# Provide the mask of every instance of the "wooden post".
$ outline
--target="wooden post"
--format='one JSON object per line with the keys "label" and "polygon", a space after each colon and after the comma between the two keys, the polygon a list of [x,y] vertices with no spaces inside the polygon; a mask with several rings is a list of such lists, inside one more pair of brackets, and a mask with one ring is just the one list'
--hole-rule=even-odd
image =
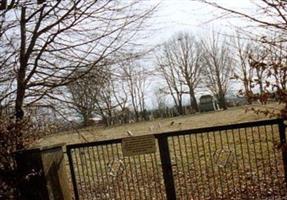
{"label": "wooden post", "polygon": [[17,188],[20,193],[20,199],[27,200],[31,199],[35,199],[48,200],[48,192],[45,183],[44,179],[45,180],[43,172],[43,167],[42,165],[40,149],[31,149],[23,151],[18,151],[15,155],[15,157],[17,165],[17,171],[19,179],[18,188]]}
{"label": "wooden post", "polygon": [[21,194],[21,199],[26,200],[36,199],[39,200],[72,200],[71,192],[65,165],[64,158],[63,149],[62,151],[63,144],[62,144],[49,147],[35,148],[17,152],[15,155],[19,177],[22,177],[19,186],[19,190]]}

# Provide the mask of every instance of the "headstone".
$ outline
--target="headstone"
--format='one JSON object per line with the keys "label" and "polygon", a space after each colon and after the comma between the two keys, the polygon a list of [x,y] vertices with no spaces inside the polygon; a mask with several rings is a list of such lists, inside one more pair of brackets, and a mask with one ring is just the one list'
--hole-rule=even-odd
{"label": "headstone", "polygon": [[129,136],[133,136],[133,133],[132,132],[128,130],[127,132]]}
{"label": "headstone", "polygon": [[161,124],[162,123],[158,122],[158,127],[156,128],[161,129]]}

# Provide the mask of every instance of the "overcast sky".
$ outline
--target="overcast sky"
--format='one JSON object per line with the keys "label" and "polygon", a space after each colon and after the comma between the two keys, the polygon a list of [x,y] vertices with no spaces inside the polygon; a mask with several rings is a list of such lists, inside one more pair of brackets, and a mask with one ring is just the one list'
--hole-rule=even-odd
{"label": "overcast sky", "polygon": [[[195,35],[200,35],[202,36],[212,30],[220,32],[229,32],[233,26],[242,26],[246,25],[246,22],[240,19],[229,16],[224,15],[221,11],[212,7],[196,2],[192,0],[159,0],[160,2],[159,8],[157,13],[155,17],[152,22],[152,26],[158,29],[154,33],[154,39],[150,42],[161,42],[167,39],[173,35],[177,32],[182,31],[191,31]],[[254,5],[248,0],[216,0],[215,2],[221,5],[240,11],[249,11],[254,10]]]}

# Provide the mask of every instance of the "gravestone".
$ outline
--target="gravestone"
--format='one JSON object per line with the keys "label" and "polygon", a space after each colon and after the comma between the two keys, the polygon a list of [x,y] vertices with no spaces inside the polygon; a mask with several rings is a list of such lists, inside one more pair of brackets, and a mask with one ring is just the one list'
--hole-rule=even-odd
{"label": "gravestone", "polygon": [[200,112],[204,112],[213,111],[215,110],[214,105],[214,100],[212,96],[210,95],[204,95],[200,97],[199,107],[200,111]]}

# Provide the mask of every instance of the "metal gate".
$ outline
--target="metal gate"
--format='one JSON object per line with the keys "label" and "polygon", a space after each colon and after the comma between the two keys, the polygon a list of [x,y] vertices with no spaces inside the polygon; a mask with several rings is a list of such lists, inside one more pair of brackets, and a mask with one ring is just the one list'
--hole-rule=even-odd
{"label": "metal gate", "polygon": [[122,153],[122,139],[118,139],[88,143],[68,145],[67,150],[74,192],[76,199],[121,199],[137,200],[141,199],[152,200],[169,199],[167,200],[185,199],[287,199],[286,183],[287,177],[287,159],[285,125],[281,119],[261,121],[187,130],[155,134],[156,145],[154,153],[127,156]]}

